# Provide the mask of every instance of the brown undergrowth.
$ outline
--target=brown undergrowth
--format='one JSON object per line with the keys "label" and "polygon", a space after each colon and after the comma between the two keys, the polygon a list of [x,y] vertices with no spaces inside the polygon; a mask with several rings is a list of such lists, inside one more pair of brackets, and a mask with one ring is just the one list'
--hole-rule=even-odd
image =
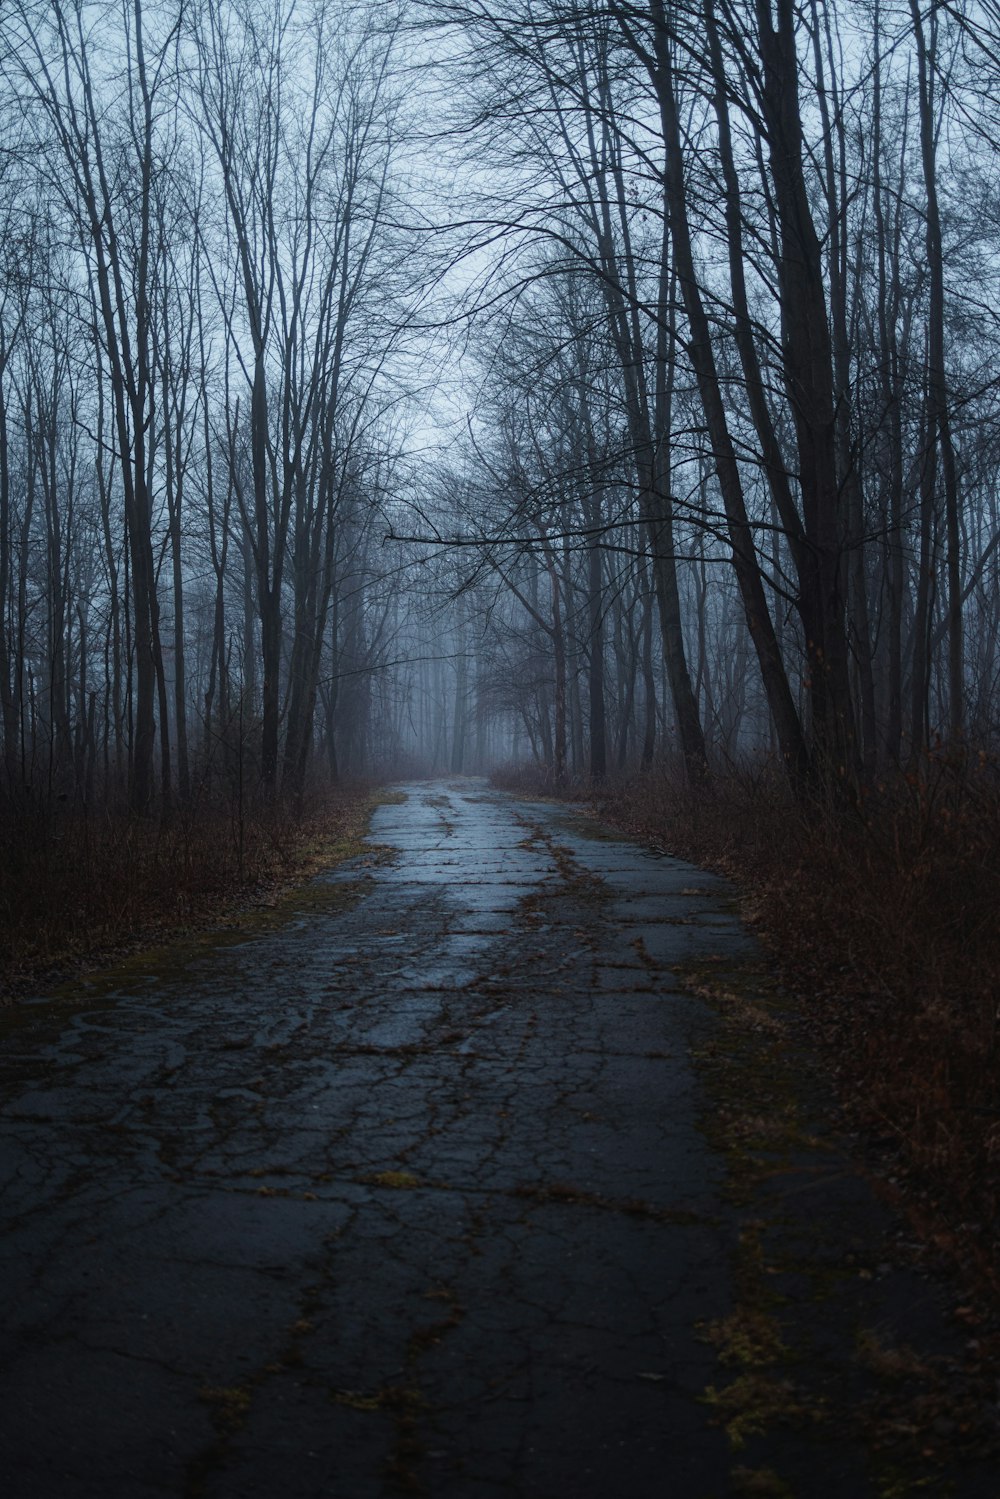
{"label": "brown undergrowth", "polygon": [[[984,755],[932,756],[920,774],[879,781],[850,809],[816,800],[794,801],[777,766],[765,766],[717,777],[707,792],[692,797],[677,774],[663,768],[600,789],[579,787],[574,796],[594,802],[603,818],[657,848],[730,875],[741,891],[743,908],[828,1057],[850,1117],[863,1128],[884,1180],[904,1193],[906,1206],[928,1240],[1000,1289],[1000,1053],[997,1048],[1000,989],[1000,766]],[[507,773],[497,783],[525,793],[553,790],[525,773]]]}
{"label": "brown undergrowth", "polygon": [[0,818],[0,837],[5,856],[0,862],[0,998],[8,999],[174,935],[223,922],[238,912],[270,905],[284,890],[332,862],[357,852],[376,798],[369,786],[359,783],[314,793],[294,817],[282,807],[244,808],[242,815],[228,805],[210,805],[177,812],[167,823],[123,814],[22,809]]}

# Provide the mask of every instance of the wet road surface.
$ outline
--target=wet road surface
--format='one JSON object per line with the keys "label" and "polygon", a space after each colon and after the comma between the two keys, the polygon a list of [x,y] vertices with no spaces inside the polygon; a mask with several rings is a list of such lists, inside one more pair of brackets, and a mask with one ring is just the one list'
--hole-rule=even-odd
{"label": "wet road surface", "polygon": [[[820,1415],[833,1398],[867,1398],[851,1357],[856,1324],[893,1315],[872,1276],[835,1278],[842,1258],[876,1254],[885,1225],[859,1178],[823,1156],[823,1197],[788,1196],[778,1213],[733,1193],[732,1166],[705,1123],[714,1107],[691,1057],[712,1050],[717,1018],[677,977],[702,963],[738,964],[753,954],[720,880],[607,835],[583,818],[458,782],[413,785],[374,816],[371,853],[308,887],[281,919],[126,967],[67,1001],[23,1005],[5,1018],[2,1074],[0,1492],[8,1499],[174,1496],[363,1499],[413,1492],[464,1499],[507,1494],[543,1499],[709,1499],[739,1492],[854,1497],[884,1492],[865,1444]],[[813,1364],[809,1403],[783,1378],[764,1391],[725,1393],[769,1356],[745,1280],[764,1255],[781,1293],[783,1327],[807,1323]],[[837,1222],[835,1250],[817,1247],[817,1208]],[[915,1278],[895,1277],[897,1305],[930,1295]],[[802,1263],[761,1236],[775,1226]],[[830,1289],[817,1298],[816,1256],[830,1273]],[[809,1170],[821,1146],[810,1141],[799,1150]]]}

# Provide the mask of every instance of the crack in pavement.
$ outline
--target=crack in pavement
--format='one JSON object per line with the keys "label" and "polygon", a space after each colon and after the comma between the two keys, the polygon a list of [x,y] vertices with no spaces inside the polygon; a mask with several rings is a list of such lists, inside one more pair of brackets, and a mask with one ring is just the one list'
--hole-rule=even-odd
{"label": "crack in pavement", "polygon": [[[381,1499],[403,1492],[453,1499],[508,1493],[532,1499],[658,1499],[667,1490],[696,1499],[735,1493],[733,1446],[705,1392],[719,1379],[719,1350],[700,1331],[734,1317],[733,1253],[748,1209],[726,1192],[728,1161],[700,1126],[707,1101],[692,1056],[718,1029],[710,1006],[685,988],[678,971],[753,953],[721,880],[603,834],[554,806],[526,804],[469,781],[405,786],[406,800],[378,808],[366,855],[319,878],[282,922],[210,943],[145,973],[134,961],[65,1002],[28,1004],[3,1016],[0,1268],[8,1306],[0,1336],[0,1483],[6,1499],[139,1499],[148,1492],[194,1499]],[[875,1491],[863,1448],[811,1429],[781,1435],[779,1458],[816,1464],[808,1499],[857,1499]]]}

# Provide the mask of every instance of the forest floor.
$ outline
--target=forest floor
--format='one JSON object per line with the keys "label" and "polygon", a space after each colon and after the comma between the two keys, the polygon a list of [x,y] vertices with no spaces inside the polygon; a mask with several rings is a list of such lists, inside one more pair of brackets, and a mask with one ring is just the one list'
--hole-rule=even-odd
{"label": "forest floor", "polygon": [[0,1479],[6,1499],[303,1498],[413,1494],[470,1499],[505,1493],[532,1499],[717,1499],[740,1494],[811,1499],[891,1499],[913,1493],[997,1499],[997,1385],[980,1309],[965,1303],[879,1199],[837,1128],[825,1076],[721,879],[628,841],[583,813],[460,781],[412,784],[376,809],[365,852],[330,867],[275,909],[236,929],[202,934],[3,1012],[0,1278],[6,1303],[0,1336]]}

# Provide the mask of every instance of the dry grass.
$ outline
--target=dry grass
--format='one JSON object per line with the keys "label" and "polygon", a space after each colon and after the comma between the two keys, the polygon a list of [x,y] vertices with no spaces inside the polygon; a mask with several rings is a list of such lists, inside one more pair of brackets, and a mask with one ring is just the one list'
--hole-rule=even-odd
{"label": "dry grass", "polygon": [[[693,797],[675,774],[662,769],[589,794],[605,819],[666,851],[729,874],[742,890],[745,913],[769,948],[784,983],[801,998],[803,1013],[814,1021],[852,1115],[888,1155],[891,1174],[907,1180],[909,1205],[933,1239],[1000,1286],[1000,1056],[998,1052],[998,1003],[1000,999],[1000,765],[982,755],[932,758],[921,776],[896,776],[871,788],[856,808],[834,810],[820,801],[796,804],[776,766],[730,773],[707,793]],[[527,791],[524,774],[504,775],[502,784]]]}
{"label": "dry grass", "polygon": [[283,888],[355,849],[373,804],[369,788],[358,784],[313,795],[296,817],[279,808],[236,809],[223,804],[178,813],[167,825],[114,813],[84,815],[59,808],[10,811],[0,820],[0,839],[5,851],[0,867],[0,995],[9,997],[182,931],[208,926],[241,909],[269,904]]}

